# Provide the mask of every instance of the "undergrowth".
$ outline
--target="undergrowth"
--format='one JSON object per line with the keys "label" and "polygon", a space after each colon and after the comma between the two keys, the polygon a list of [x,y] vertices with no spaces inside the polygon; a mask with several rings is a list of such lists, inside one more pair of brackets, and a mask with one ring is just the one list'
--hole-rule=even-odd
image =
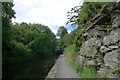
{"label": "undergrowth", "polygon": [[64,52],[64,55],[69,64],[72,65],[73,68],[75,64],[75,60],[77,55],[77,47],[75,45],[71,45],[69,46],[68,46]]}
{"label": "undergrowth", "polygon": [[[96,70],[95,66],[84,66],[84,62],[83,64],[75,64],[75,60],[77,56],[77,49],[75,45],[72,45],[68,46],[64,52],[64,55],[67,61],[77,72],[80,76],[82,78],[89,78],[89,79],[90,80],[91,77],[92,79],[93,80],[93,78],[94,78],[98,77],[96,75]],[[87,79],[87,80],[88,80],[88,79]]]}

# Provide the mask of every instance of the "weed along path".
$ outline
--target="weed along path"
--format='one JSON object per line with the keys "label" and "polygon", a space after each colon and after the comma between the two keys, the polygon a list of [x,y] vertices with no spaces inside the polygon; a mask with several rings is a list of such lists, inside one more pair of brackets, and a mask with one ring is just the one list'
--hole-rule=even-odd
{"label": "weed along path", "polygon": [[52,68],[48,74],[46,78],[81,78],[79,76],[73,68],[71,68],[71,67],[66,61],[64,57],[64,55],[60,55],[60,56],[53,67]]}

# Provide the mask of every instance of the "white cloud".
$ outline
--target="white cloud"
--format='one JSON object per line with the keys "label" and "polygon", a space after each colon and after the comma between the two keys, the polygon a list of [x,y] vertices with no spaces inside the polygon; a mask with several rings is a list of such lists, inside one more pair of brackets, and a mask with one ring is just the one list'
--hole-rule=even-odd
{"label": "white cloud", "polygon": [[71,10],[72,7],[79,5],[80,0],[14,0],[14,3],[15,5],[13,9],[15,9],[16,13],[16,19],[12,21],[14,22],[18,22],[18,23],[22,22],[33,23],[40,23],[46,25],[50,27],[54,33],[56,33],[59,26],[64,26],[66,24],[67,20],[67,11]]}

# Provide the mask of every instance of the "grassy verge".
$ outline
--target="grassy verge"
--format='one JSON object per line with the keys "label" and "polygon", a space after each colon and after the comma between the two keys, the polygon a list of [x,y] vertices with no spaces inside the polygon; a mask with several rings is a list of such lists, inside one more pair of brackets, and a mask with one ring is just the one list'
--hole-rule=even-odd
{"label": "grassy verge", "polygon": [[[75,61],[78,54],[77,54],[78,51],[77,51],[77,47],[75,45],[71,45],[66,48],[66,50],[64,51],[64,55],[68,63],[74,68],[80,76],[81,78],[89,78],[89,80],[92,79],[93,80],[93,78],[97,78],[97,75],[96,75],[96,69],[95,66],[84,66],[84,63],[81,64],[75,64]],[[88,79],[87,80],[88,80]]]}
{"label": "grassy verge", "polygon": [[75,45],[71,45],[69,46],[68,46],[64,52],[64,55],[69,64],[73,67],[75,66],[75,61],[77,54],[77,49]]}
{"label": "grassy verge", "polygon": [[86,66],[82,67],[82,66],[77,64],[76,67],[76,69],[81,78],[97,78],[96,72],[96,68],[93,66]]}

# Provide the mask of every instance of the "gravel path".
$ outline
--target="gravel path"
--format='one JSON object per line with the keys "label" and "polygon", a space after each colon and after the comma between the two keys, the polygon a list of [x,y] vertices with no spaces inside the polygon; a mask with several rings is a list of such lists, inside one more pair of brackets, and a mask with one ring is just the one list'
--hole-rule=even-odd
{"label": "gravel path", "polygon": [[79,76],[73,68],[71,68],[71,67],[66,61],[63,55],[60,55],[60,56],[53,67],[48,74],[49,75],[45,78],[81,78]]}

